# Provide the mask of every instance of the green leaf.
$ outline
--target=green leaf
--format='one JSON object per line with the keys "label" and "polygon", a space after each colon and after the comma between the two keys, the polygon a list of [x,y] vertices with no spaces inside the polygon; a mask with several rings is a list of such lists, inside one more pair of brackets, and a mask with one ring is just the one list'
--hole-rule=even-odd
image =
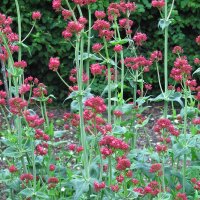
{"label": "green leaf", "polygon": [[157,197],[153,198],[153,200],[172,200],[172,195],[169,193],[159,193]]}
{"label": "green leaf", "polygon": [[3,152],[3,155],[7,157],[18,158],[22,156],[22,152],[18,152],[20,151],[16,148],[14,147],[10,147],[6,148]]}
{"label": "green leaf", "polygon": [[182,94],[178,92],[176,92],[173,90],[169,90],[165,93],[161,93],[161,94],[154,98],[149,99],[150,101],[157,102],[163,101],[172,102],[176,101],[177,102],[183,107],[184,106],[182,100],[181,101],[182,95]]}
{"label": "green leaf", "polygon": [[42,192],[36,192],[36,197],[38,197],[42,199],[49,199],[49,196]]}
{"label": "green leaf", "polygon": [[200,73],[200,68],[198,68],[193,74],[193,75],[198,74]]}
{"label": "green leaf", "polygon": [[114,46],[118,44],[120,44],[120,45],[128,43],[130,40],[131,39],[123,39],[121,40],[114,40],[109,42],[110,44]]}
{"label": "green leaf", "polygon": [[73,199],[75,200],[79,200],[80,198],[84,193],[89,191],[89,182],[85,181],[87,180],[79,179],[74,179],[76,180],[72,180],[72,183],[75,190],[75,194]]}
{"label": "green leaf", "polygon": [[68,132],[65,130],[59,130],[54,132],[54,137],[56,138],[60,138],[65,134]]}
{"label": "green leaf", "polygon": [[[93,54],[83,53],[82,56],[83,56],[83,60],[92,59],[90,60],[100,61],[103,59],[101,58],[100,58]],[[79,61],[81,59],[81,55],[79,55],[78,57]]]}
{"label": "green leaf", "polygon": [[17,194],[24,196],[28,198],[28,197],[32,197],[34,194],[34,189],[32,188],[27,188],[23,190],[19,193]]}
{"label": "green leaf", "polygon": [[164,19],[160,19],[159,23],[158,24],[158,28],[161,28],[163,30],[169,26],[172,21],[173,20],[167,20],[167,21]]}
{"label": "green leaf", "polygon": [[[111,91],[114,91],[117,87],[118,89],[118,84],[112,84],[111,87]],[[106,93],[108,92],[108,84],[104,89],[101,95],[102,96]]]}
{"label": "green leaf", "polygon": [[126,127],[116,126],[115,126],[112,131],[112,133],[117,134],[123,134],[127,132],[127,131]]}
{"label": "green leaf", "polygon": [[186,154],[190,153],[190,149],[186,146],[180,145],[182,144],[176,143],[178,144],[174,144],[173,147],[174,159],[175,159]]}

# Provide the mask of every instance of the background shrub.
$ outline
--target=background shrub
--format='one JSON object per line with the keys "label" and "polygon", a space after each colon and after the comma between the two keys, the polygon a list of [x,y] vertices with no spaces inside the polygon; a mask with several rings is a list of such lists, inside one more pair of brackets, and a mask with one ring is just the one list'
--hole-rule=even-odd
{"label": "background shrub", "polygon": [[[48,86],[49,92],[55,94],[58,100],[62,101],[67,95],[68,91],[56,76],[56,74],[48,70],[48,61],[51,56],[59,56],[62,62],[61,73],[65,75],[65,79],[68,79],[68,74],[73,66],[74,52],[70,43],[66,42],[62,37],[61,34],[66,25],[66,23],[60,14],[54,12],[51,5],[53,1],[49,0],[42,1],[40,0],[19,0],[22,18],[22,22],[23,36],[26,36],[30,29],[32,24],[31,15],[32,11],[39,10],[42,14],[42,19],[37,24],[31,36],[24,43],[29,46],[29,49],[24,49],[23,55],[24,55],[23,59],[27,60],[29,66],[26,71],[27,76],[28,75],[36,76]],[[174,45],[182,46],[192,65],[194,57],[198,57],[200,55],[200,51],[197,45],[195,45],[195,38],[200,32],[200,19],[196,16],[200,16],[200,3],[196,0],[182,0],[175,2],[175,8],[172,15],[173,21],[169,31],[170,33],[169,45],[171,50]],[[151,8],[151,1],[147,0],[136,0],[137,10],[132,17],[135,23],[133,32],[140,31],[146,33],[148,36],[148,41],[140,51],[145,53],[144,55],[148,57],[153,50],[163,50],[163,33],[161,29],[158,29],[159,14],[157,10]],[[14,2],[7,0],[1,0],[0,5],[0,12],[10,16],[14,19],[16,26],[16,11]],[[154,86],[157,82],[156,70],[153,66],[150,72],[146,75],[145,79]],[[102,0],[92,5],[92,10],[102,10],[113,0]],[[101,91],[105,84],[104,80],[98,78],[94,83],[92,88],[95,94]],[[170,69],[173,64],[174,56],[170,54],[169,67]],[[154,87],[153,91],[155,94],[158,88]],[[164,67],[161,65],[161,72]],[[15,25],[14,29],[18,29]]]}

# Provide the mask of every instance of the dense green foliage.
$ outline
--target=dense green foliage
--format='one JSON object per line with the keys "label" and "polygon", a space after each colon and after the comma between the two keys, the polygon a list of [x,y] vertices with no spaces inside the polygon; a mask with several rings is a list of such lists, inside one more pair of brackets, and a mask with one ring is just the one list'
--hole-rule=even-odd
{"label": "dense green foliage", "polygon": [[[51,56],[59,56],[62,62],[62,74],[65,74],[66,81],[70,70],[73,66],[74,52],[70,43],[66,42],[62,37],[61,34],[67,23],[61,17],[60,13],[55,13],[51,6],[52,2],[51,0],[47,0],[43,1],[37,0],[32,1],[28,0],[19,0],[23,24],[23,36],[25,36],[29,31],[32,25],[31,16],[32,11],[39,10],[42,14],[42,19],[37,24],[32,34],[25,43],[30,47],[31,56],[28,49],[24,49],[23,54],[29,65],[25,74],[36,76],[46,84],[48,85],[49,90],[55,94],[59,99],[63,99],[68,94],[64,86],[56,76],[57,75],[48,70],[48,61]],[[193,65],[193,58],[198,56],[200,53],[197,45],[195,45],[195,38],[200,32],[200,21],[198,16],[200,16],[200,3],[196,0],[183,0],[175,2],[175,9],[172,15],[173,20],[170,26],[170,49],[176,45],[182,46],[192,65]],[[132,17],[135,23],[133,33],[138,30],[147,34],[148,36],[148,41],[140,51],[148,55],[154,50],[162,50],[163,44],[163,33],[161,29],[158,29],[159,14],[158,10],[151,8],[151,1],[147,0],[137,0],[136,3],[138,8]],[[2,0],[0,3],[0,12],[10,15],[15,21],[16,19],[15,3],[8,0]],[[109,2],[117,2],[113,1],[102,0],[93,5],[92,6],[93,11],[98,9],[102,10]],[[94,92],[102,91],[104,80],[99,79],[94,83],[93,88]],[[153,84],[157,82],[155,71],[153,67],[150,73],[148,73],[147,81]],[[168,56],[171,58],[169,67],[173,65],[174,56]],[[63,88],[62,92],[56,90],[59,86],[59,89]],[[161,72],[163,67],[161,66]],[[17,28],[17,26],[12,28]]]}

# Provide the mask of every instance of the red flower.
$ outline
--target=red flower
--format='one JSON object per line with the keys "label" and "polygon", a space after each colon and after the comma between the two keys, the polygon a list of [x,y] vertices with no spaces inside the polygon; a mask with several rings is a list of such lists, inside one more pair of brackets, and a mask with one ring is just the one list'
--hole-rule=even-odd
{"label": "red flower", "polygon": [[163,0],[152,0],[152,4],[151,2],[152,6],[153,7],[157,7],[155,8],[162,9],[165,5],[165,1]]}
{"label": "red flower", "polygon": [[123,46],[118,44],[119,45],[117,45],[112,49],[116,52],[121,52],[123,50]]}
{"label": "red flower", "polygon": [[103,11],[95,11],[95,17],[98,19],[102,19],[106,17],[106,13]]}
{"label": "red flower", "polygon": [[51,57],[49,61],[49,69],[53,71],[57,71],[59,66],[60,66],[60,62],[59,58],[57,58]]}
{"label": "red flower", "polygon": [[49,169],[50,171],[54,171],[55,169],[55,165],[51,164],[50,163]]}
{"label": "red flower", "polygon": [[9,168],[10,173],[13,173],[17,171],[17,168],[13,165],[12,164]]}
{"label": "red flower", "polygon": [[137,46],[142,46],[142,43],[146,41],[147,39],[147,38],[146,34],[138,32],[139,33],[136,33],[134,37],[133,38],[133,39],[136,43]]}
{"label": "red flower", "polygon": [[118,192],[119,190],[119,186],[117,185],[111,185],[110,187],[113,192]]}
{"label": "red flower", "polygon": [[99,53],[103,46],[101,45],[103,44],[97,43],[93,45],[92,48],[93,52],[98,53]]}
{"label": "red flower", "polygon": [[22,60],[22,61],[15,62],[14,65],[16,68],[20,68],[25,69],[23,68],[27,67],[27,65],[26,61]]}
{"label": "red flower", "polygon": [[99,183],[95,181],[94,184],[94,189],[97,193],[98,192],[103,189],[105,188],[105,182],[103,182]]}
{"label": "red flower", "polygon": [[195,38],[197,39],[195,39],[197,44],[200,45],[200,35]]}
{"label": "red flower", "polygon": [[159,163],[154,163],[156,164],[152,164],[150,170],[149,171],[150,173],[154,173],[160,171],[162,167],[163,166]]}
{"label": "red flower", "polygon": [[41,19],[41,13],[38,11],[36,11],[32,13],[32,18],[33,20],[37,20]]}

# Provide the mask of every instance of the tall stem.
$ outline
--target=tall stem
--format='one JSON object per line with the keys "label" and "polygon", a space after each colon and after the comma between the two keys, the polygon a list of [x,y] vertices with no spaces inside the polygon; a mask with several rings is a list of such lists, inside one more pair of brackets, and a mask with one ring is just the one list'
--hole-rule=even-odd
{"label": "tall stem", "polygon": [[108,176],[109,180],[109,185],[113,184],[112,183],[112,158],[113,157],[109,156],[108,160],[109,164],[108,162],[109,168],[109,178]]}
{"label": "tall stem", "polygon": [[15,0],[15,2],[17,13],[18,28],[19,41],[20,45],[19,46],[18,57],[18,61],[21,61],[22,53],[21,46],[22,36],[21,21],[21,16],[19,6],[18,0]]}
{"label": "tall stem", "polygon": [[163,172],[162,177],[162,185],[164,193],[165,193],[165,189],[166,191],[165,186],[165,168],[164,167],[165,163],[165,159],[163,154],[162,163],[162,174]]}
{"label": "tall stem", "polygon": [[[185,100],[184,115],[184,128],[183,133],[184,131],[184,135],[185,145],[187,142],[187,137],[186,139],[187,129],[187,117],[188,105],[187,107],[188,102],[187,87],[185,83],[185,80],[184,82],[184,86]],[[183,187],[183,192],[185,192],[186,180],[186,162],[187,156],[188,155],[184,154],[183,167],[183,185],[182,183]]]}
{"label": "tall stem", "polygon": [[[90,5],[88,5],[88,17],[89,21],[88,36],[88,42],[87,46],[88,44],[87,49],[88,58],[89,58],[90,50],[91,41],[90,43],[91,35],[91,25],[92,27],[91,22],[91,12]],[[87,83],[89,86],[90,78],[90,60],[88,59],[87,58],[86,71],[88,78],[88,83]]]}
{"label": "tall stem", "polygon": [[[165,27],[164,40],[164,70],[165,86],[165,93],[167,92],[168,88],[168,27],[169,26]],[[166,100],[164,103],[164,116],[166,119],[168,112],[168,103]],[[167,5],[168,7],[167,2],[169,1],[165,0],[165,20],[167,20],[168,16],[168,10]]]}
{"label": "tall stem", "polygon": [[8,127],[9,132],[11,132],[11,129],[10,124],[8,120],[7,116],[2,106],[0,106],[1,110],[3,114]]}
{"label": "tall stem", "polygon": [[[6,97],[7,105],[9,105],[9,99],[10,97],[9,92],[7,79],[6,74],[6,68],[5,63],[2,59],[1,61],[1,64],[2,68],[1,69],[3,77],[4,86],[7,96]],[[0,44],[0,53],[2,53],[2,49]]]}
{"label": "tall stem", "polygon": [[[87,143],[85,129],[83,115],[83,99],[82,92],[83,87],[82,83],[83,65],[83,60],[84,42],[84,38],[80,36],[77,36],[76,48],[76,52],[75,56],[77,69],[78,85],[79,95],[78,99],[79,105],[80,125],[81,141],[82,146],[84,147],[83,154],[83,162],[84,166],[85,176],[88,181],[89,177],[89,165],[87,151]],[[80,64],[79,61],[79,54],[80,56]],[[80,51],[79,50],[80,47]],[[80,54],[78,53],[80,52]]]}
{"label": "tall stem", "polygon": [[104,36],[104,43],[106,55],[107,62],[108,76],[108,123],[111,124],[111,76],[110,65],[109,61],[110,59],[108,51],[107,41],[106,40]]}

